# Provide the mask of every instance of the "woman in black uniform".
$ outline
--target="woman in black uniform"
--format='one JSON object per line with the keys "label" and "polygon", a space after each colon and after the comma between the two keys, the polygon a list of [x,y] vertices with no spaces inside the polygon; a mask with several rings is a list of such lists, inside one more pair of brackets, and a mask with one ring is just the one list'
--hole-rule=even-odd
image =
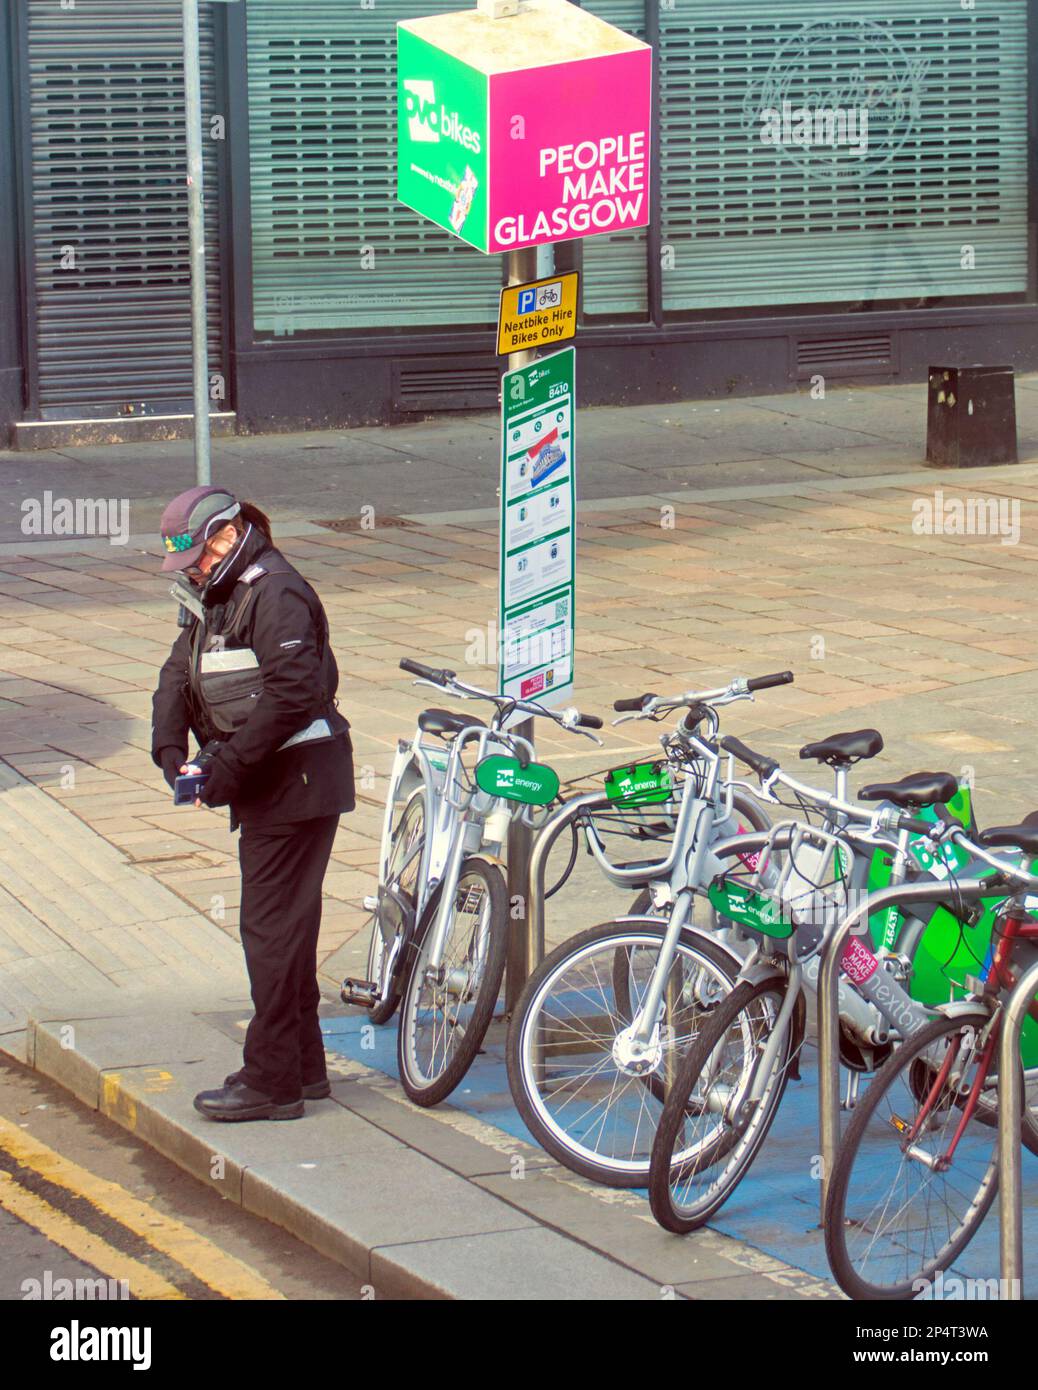
{"label": "woman in black uniform", "polygon": [[181,585],[183,629],[163,667],[153,701],[152,757],[171,785],[188,764],[189,731],[203,751],[195,760],[208,774],[199,796],[206,806],[230,806],[231,829],[240,828],[239,855],[242,877],[241,934],[255,1011],[244,1043],[244,1066],[219,1088],[196,1095],[195,1108],[214,1120],[293,1119],[303,1115],[303,1102],[330,1094],[318,1016],[317,950],[323,883],[340,813],[355,809],[350,726],[336,708],[338,672],[330,647],[326,614],[314,590],[272,544],[269,522],[260,510],[213,486],[193,488],[170,502],[159,525],[167,555],[162,569],[182,573],[191,584]]}

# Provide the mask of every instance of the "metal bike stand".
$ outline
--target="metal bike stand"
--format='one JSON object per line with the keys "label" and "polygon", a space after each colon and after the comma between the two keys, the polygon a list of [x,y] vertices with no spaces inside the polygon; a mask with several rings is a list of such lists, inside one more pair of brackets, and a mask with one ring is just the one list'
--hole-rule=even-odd
{"label": "metal bike stand", "polygon": [[1020,1041],[1023,1023],[1038,988],[1038,962],[1025,972],[1014,989],[1004,1012],[1000,1045],[999,1079],[1000,1244],[1001,1272],[1006,1299],[1015,1301],[1023,1299],[1022,1187],[1021,1114],[1025,1101],[1019,1057]]}
{"label": "metal bike stand", "polygon": [[958,880],[954,885],[932,882],[892,886],[870,895],[841,922],[823,949],[818,981],[819,1078],[819,1130],[822,1164],[820,1211],[823,1224],[831,1174],[834,1168],[840,1140],[840,1085],[838,985],[843,949],[852,934],[865,935],[870,914],[896,902],[952,902],[961,897],[978,896],[983,888],[990,893],[990,886],[978,879]]}
{"label": "metal bike stand", "polygon": [[544,822],[537,834],[529,860],[529,867],[526,921],[526,976],[539,965],[545,955],[545,874],[548,856],[552,847],[564,830],[587,810],[597,805],[603,806],[612,804],[603,792],[589,792],[566,801],[562,807]]}

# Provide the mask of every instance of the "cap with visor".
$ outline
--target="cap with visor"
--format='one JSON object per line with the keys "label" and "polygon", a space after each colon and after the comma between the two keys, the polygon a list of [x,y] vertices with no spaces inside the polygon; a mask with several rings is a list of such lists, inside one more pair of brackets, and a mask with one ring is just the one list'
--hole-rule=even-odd
{"label": "cap with visor", "polygon": [[168,504],[160,521],[160,534],[166,554],[162,567],[163,571],[182,571],[198,564],[209,539],[241,513],[241,505],[234,496],[220,486],[200,486],[185,491]]}

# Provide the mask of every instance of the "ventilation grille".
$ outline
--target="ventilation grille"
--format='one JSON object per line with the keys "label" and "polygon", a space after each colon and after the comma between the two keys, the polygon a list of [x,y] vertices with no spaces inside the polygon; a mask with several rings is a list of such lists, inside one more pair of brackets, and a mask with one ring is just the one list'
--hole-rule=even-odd
{"label": "ventilation grille", "polygon": [[393,407],[398,412],[449,411],[471,409],[494,409],[499,405],[500,371],[495,364],[453,365],[446,367],[438,361],[398,363],[393,366]]}
{"label": "ventilation grille", "polygon": [[834,336],[795,341],[795,374],[797,378],[804,378],[823,369],[833,375],[849,375],[876,373],[889,373],[896,370],[893,340],[891,334],[875,334],[854,337]]}

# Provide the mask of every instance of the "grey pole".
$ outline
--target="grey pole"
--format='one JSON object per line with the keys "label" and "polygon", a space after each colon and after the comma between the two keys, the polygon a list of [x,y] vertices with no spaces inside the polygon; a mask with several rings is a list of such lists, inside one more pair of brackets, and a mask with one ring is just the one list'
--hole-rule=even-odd
{"label": "grey pole", "polygon": [[206,486],[211,480],[206,285],[205,280],[203,146],[198,0],[183,0],[183,30],[189,231],[191,290],[194,421],[194,450],[197,484]]}
{"label": "grey pole", "polygon": [[852,934],[864,934],[871,914],[895,902],[909,901],[932,902],[950,902],[959,897],[980,896],[981,889],[990,893],[991,887],[977,878],[946,885],[936,882],[895,885],[870,895],[842,921],[825,947],[818,979],[819,1089],[819,1133],[822,1163],[820,1207],[823,1224],[830,1181],[840,1141],[839,978],[843,949]]}
{"label": "grey pole", "polygon": [[1022,1027],[1038,988],[1038,962],[1025,972],[1014,989],[1004,1012],[1000,1045],[999,1080],[1000,1231],[1001,1276],[1006,1299],[1021,1300],[1023,1296],[1021,1117],[1024,1104],[1024,1094],[1019,1052]]}
{"label": "grey pole", "polygon": [[[530,828],[516,819],[510,823],[507,844],[507,872],[510,913],[505,994],[505,1010],[510,1016],[531,969],[527,936],[529,864],[532,838]],[[522,284],[537,279],[537,248],[526,248],[509,252],[507,263],[509,286]],[[508,370],[513,371],[526,366],[536,360],[537,354],[532,348],[508,354]],[[534,738],[534,719],[528,718],[514,726],[514,733],[533,742]],[[498,633],[498,641],[503,640],[503,633]],[[502,495],[501,503],[502,509],[506,501]]]}

